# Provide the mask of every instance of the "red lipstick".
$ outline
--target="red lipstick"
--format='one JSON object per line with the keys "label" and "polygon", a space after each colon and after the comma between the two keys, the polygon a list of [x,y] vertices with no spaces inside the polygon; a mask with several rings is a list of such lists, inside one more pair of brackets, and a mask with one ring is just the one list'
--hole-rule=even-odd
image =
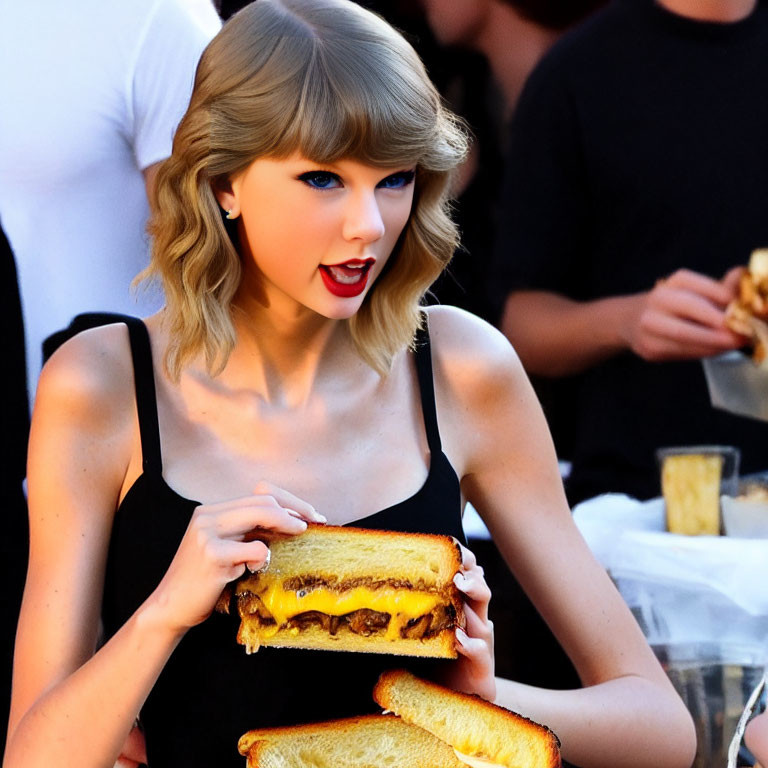
{"label": "red lipstick", "polygon": [[333,265],[319,265],[320,273],[326,288],[337,297],[348,298],[357,296],[365,290],[370,269],[376,259],[369,259],[363,260],[353,259],[345,262]]}

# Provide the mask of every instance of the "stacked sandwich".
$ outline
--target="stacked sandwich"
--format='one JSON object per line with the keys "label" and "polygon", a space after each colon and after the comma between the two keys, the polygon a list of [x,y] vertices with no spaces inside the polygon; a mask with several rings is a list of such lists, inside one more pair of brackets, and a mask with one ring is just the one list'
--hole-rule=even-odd
{"label": "stacked sandwich", "polygon": [[247,768],[467,768],[559,768],[561,764],[558,739],[550,730],[508,710],[490,703],[477,696],[457,692],[431,682],[424,681],[403,670],[393,670],[382,675],[372,693],[376,702],[390,714],[370,715],[301,726],[254,730],[242,736],[238,745],[240,753],[247,757]]}
{"label": "stacked sandwich", "polygon": [[[241,621],[237,639],[250,654],[263,646],[304,648],[433,657],[456,658],[455,627],[464,626],[463,598],[452,580],[461,567],[461,548],[452,537],[426,534],[410,534],[343,527],[313,525],[296,537],[276,537],[266,532],[271,554],[268,569],[239,578],[220,602],[220,610],[235,604]],[[250,731],[240,739],[239,748],[251,768],[459,768],[470,766],[503,766],[507,768],[555,768],[560,765],[559,743],[551,730],[475,696],[456,692],[401,671],[383,673],[374,691],[374,698],[387,713],[314,724]]]}
{"label": "stacked sandwich", "polygon": [[752,252],[747,270],[743,274],[740,281],[738,297],[728,307],[726,313],[726,323],[731,330],[748,338],[753,347],[752,358],[757,365],[768,368],[768,249],[759,249]]}

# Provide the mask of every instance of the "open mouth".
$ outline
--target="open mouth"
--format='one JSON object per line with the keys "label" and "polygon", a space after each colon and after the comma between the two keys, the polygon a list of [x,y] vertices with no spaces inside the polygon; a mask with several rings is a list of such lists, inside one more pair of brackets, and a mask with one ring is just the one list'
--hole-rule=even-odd
{"label": "open mouth", "polygon": [[335,295],[343,297],[351,297],[359,295],[366,288],[369,271],[376,259],[359,260],[355,259],[335,265],[319,265],[320,273],[326,288]]}

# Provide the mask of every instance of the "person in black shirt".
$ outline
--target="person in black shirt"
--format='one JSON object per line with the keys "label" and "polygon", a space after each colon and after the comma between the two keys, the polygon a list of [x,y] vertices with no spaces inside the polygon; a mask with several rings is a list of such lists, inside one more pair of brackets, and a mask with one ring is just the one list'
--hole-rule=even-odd
{"label": "person in black shirt", "polygon": [[745,264],[752,249],[768,244],[768,7],[753,0],[731,0],[714,5],[687,0],[618,0],[555,45],[528,81],[514,120],[494,281],[497,301],[503,305],[502,328],[516,348],[529,373],[550,377],[574,376],[568,412],[573,420],[572,471],[567,486],[571,503],[611,490],[646,499],[660,492],[653,450],[666,445],[725,443],[740,447],[744,472],[764,467],[765,425],[712,409],[699,359],[739,347],[744,341],[724,328],[724,308],[735,293],[739,264]]}

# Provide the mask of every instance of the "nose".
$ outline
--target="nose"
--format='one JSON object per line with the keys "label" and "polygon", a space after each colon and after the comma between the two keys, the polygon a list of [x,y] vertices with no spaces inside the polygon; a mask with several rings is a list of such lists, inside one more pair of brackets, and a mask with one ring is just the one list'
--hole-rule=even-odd
{"label": "nose", "polygon": [[385,228],[378,201],[374,190],[362,190],[350,197],[345,215],[343,230],[343,235],[346,240],[352,241],[356,240],[368,243],[375,242],[384,235]]}

